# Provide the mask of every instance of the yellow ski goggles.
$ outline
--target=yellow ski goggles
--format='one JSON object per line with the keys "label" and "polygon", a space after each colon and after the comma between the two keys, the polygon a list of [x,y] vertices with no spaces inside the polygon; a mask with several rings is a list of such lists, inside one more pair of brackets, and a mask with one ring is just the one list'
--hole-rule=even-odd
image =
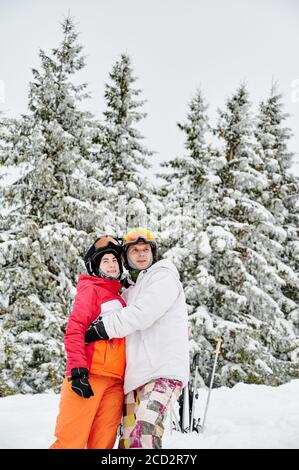
{"label": "yellow ski goggles", "polygon": [[142,241],[146,243],[155,244],[156,244],[156,241],[155,237],[152,232],[144,228],[134,228],[129,231],[124,235],[123,240],[123,245],[128,245],[138,243],[138,241]]}

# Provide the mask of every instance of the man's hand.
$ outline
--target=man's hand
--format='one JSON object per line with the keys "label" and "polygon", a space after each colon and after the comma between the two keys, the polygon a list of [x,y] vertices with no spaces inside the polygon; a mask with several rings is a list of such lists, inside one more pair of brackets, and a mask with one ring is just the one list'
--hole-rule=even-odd
{"label": "man's hand", "polygon": [[108,340],[109,338],[107,334],[103,323],[101,319],[98,319],[93,322],[92,322],[88,328],[85,333],[85,342],[86,344],[100,340]]}
{"label": "man's hand", "polygon": [[72,369],[71,370],[71,377],[67,380],[72,381],[72,390],[80,396],[84,398],[89,398],[94,395],[93,391],[89,383],[88,378],[88,369],[86,368],[74,368]]}

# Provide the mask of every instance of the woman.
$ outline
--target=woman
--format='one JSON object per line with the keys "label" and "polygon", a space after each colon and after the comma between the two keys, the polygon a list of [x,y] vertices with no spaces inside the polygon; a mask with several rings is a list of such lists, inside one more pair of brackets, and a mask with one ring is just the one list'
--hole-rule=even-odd
{"label": "woman", "polygon": [[80,275],[73,309],[69,318],[65,338],[65,345],[67,356],[66,377],[62,386],[59,414],[57,418],[55,433],[56,440],[50,448],[87,448],[91,449],[112,448],[116,439],[117,429],[121,419],[123,402],[123,382],[125,367],[125,339],[115,339],[99,341],[94,343],[86,344],[83,338],[91,323],[95,328],[99,319],[123,308],[125,303],[119,294],[121,287],[120,280],[123,271],[121,258],[122,252],[122,247],[114,237],[105,235],[97,239],[86,252],[84,259],[89,275]]}

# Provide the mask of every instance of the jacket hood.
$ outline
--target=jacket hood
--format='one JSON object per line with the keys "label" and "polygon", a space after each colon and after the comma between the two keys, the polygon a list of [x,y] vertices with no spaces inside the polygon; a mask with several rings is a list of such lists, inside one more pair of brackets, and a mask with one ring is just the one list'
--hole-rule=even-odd
{"label": "jacket hood", "polygon": [[95,286],[104,288],[109,290],[117,294],[120,290],[121,289],[121,285],[120,281],[101,278],[93,276],[86,274],[81,274],[79,277],[77,288],[78,290],[84,287],[89,286],[92,284]]}

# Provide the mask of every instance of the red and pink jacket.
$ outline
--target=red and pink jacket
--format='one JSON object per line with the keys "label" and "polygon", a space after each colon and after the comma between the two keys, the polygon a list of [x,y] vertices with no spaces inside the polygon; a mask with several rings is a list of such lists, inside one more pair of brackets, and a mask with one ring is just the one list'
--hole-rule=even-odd
{"label": "red and pink jacket", "polygon": [[123,379],[125,368],[125,338],[117,338],[109,340],[100,340],[86,345],[84,338],[85,333],[91,322],[100,316],[104,317],[114,312],[119,312],[126,304],[119,294],[121,286],[119,281],[99,278],[88,275],[80,275],[77,287],[77,294],[75,300],[74,306],[69,318],[65,336],[65,347],[67,355],[66,376],[71,376],[71,369],[76,367],[87,368],[91,374],[110,376]]}

